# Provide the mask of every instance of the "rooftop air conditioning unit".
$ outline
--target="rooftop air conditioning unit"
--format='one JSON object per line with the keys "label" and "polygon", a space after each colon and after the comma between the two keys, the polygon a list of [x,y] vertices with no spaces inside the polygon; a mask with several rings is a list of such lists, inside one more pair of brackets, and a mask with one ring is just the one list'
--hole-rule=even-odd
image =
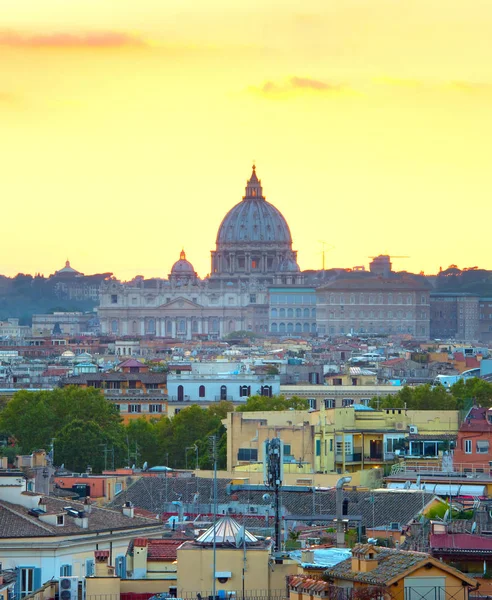
{"label": "rooftop air conditioning unit", "polygon": [[78,577],[74,576],[68,576],[59,578],[59,600],[78,600]]}
{"label": "rooftop air conditioning unit", "polygon": [[411,434],[418,434],[418,430],[417,426],[413,425],[412,424],[409,428],[410,435]]}

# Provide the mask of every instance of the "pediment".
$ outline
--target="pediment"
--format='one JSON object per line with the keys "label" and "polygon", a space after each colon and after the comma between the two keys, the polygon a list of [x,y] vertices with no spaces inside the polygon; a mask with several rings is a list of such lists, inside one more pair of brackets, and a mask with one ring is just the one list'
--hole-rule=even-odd
{"label": "pediment", "polygon": [[203,308],[202,305],[182,297],[178,297],[173,299],[169,302],[159,305],[158,309],[177,309],[175,310],[182,309],[199,309]]}

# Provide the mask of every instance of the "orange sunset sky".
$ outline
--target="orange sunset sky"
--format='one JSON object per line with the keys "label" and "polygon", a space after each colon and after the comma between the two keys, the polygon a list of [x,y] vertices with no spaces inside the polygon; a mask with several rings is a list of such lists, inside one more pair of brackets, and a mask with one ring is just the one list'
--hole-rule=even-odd
{"label": "orange sunset sky", "polygon": [[110,271],[127,280],[135,275],[166,276],[183,246],[200,275],[208,274],[217,229],[225,213],[241,199],[254,158],[268,200],[277,206],[288,220],[302,269],[321,267],[321,240],[333,246],[326,254],[326,267],[368,264],[370,255],[386,253],[411,256],[394,262],[396,268],[433,273],[450,265],[492,267],[490,246],[492,103],[492,0],[251,0],[244,2],[217,0],[2,0],[0,39],[0,117],[2,224],[0,240],[0,273],[34,272],[53,273],[68,257],[75,268],[86,273]]}

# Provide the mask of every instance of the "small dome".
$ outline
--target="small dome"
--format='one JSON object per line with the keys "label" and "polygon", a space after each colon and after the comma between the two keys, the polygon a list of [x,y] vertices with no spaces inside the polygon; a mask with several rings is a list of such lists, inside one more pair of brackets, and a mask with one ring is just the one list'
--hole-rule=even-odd
{"label": "small dome", "polygon": [[180,259],[176,262],[174,264],[171,270],[171,275],[175,275],[180,276],[184,275],[195,276],[196,274],[194,270],[193,265],[186,259],[186,255],[183,249],[180,254]]}

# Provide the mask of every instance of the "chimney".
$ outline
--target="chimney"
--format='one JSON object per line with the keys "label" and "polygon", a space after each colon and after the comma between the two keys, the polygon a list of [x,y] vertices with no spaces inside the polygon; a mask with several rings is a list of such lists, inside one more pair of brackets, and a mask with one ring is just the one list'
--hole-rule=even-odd
{"label": "chimney", "polygon": [[92,510],[92,503],[91,498],[87,496],[84,500],[84,509],[85,513],[90,514]]}
{"label": "chimney", "polygon": [[122,511],[124,515],[130,518],[134,518],[134,508],[133,504],[129,501],[126,501],[124,505]]}
{"label": "chimney", "polygon": [[81,528],[86,529],[88,528],[88,516],[85,512],[81,511],[80,510],[77,517],[75,517],[74,521],[77,526]]}
{"label": "chimney", "polygon": [[314,564],[314,551],[312,550],[302,550],[301,553],[301,563],[310,564]]}
{"label": "chimney", "polygon": [[94,577],[114,577],[114,567],[108,565],[110,552],[109,550],[97,550],[94,552],[95,564],[95,570]]}
{"label": "chimney", "polygon": [[41,497],[38,503],[38,510],[39,510],[45,513],[47,512],[47,501],[45,497]]}
{"label": "chimney", "polygon": [[352,551],[352,571],[359,572],[370,572],[378,566],[377,550],[372,544],[357,544]]}

